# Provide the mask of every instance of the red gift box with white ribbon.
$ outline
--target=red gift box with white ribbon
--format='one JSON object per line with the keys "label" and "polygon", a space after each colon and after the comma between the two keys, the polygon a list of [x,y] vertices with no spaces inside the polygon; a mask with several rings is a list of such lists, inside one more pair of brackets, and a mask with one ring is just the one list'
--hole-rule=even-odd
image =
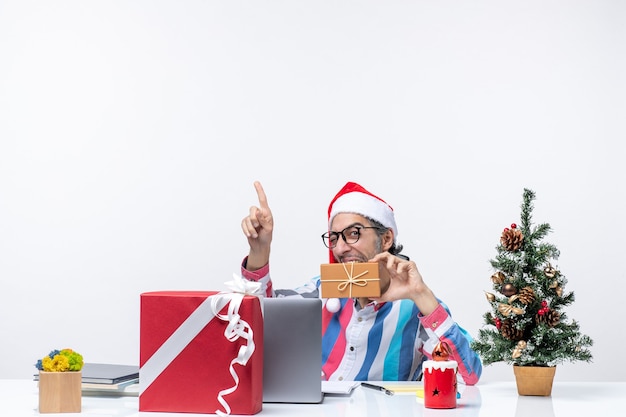
{"label": "red gift box with white ribbon", "polygon": [[255,296],[238,293],[207,291],[159,291],[141,293],[140,338],[140,368],[139,411],[251,415],[262,410],[263,384],[263,322],[260,298]]}

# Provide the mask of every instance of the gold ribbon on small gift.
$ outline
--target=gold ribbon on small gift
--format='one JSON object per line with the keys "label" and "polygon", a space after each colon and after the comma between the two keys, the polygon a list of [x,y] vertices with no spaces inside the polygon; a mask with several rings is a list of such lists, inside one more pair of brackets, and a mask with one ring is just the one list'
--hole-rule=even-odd
{"label": "gold ribbon on small gift", "polygon": [[364,271],[355,276],[354,275],[354,262],[350,262],[350,271],[348,271],[345,263],[341,263],[346,273],[347,279],[335,280],[324,280],[327,282],[339,282],[337,288],[341,293],[347,288],[349,288],[349,298],[352,298],[352,289],[353,285],[365,287],[369,281],[378,281],[378,278],[360,278],[370,272],[367,270]]}

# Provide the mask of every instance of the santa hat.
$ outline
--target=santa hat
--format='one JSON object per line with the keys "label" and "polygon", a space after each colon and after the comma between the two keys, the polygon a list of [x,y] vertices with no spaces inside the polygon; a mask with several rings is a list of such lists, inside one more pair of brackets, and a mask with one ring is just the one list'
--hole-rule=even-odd
{"label": "santa hat", "polygon": [[[372,219],[393,230],[395,239],[398,233],[394,215],[393,208],[382,199],[368,191],[359,184],[352,182],[347,182],[331,201],[328,210],[328,222],[329,230],[333,219],[338,213],[355,213]],[[329,250],[330,264],[335,262],[332,250]]]}

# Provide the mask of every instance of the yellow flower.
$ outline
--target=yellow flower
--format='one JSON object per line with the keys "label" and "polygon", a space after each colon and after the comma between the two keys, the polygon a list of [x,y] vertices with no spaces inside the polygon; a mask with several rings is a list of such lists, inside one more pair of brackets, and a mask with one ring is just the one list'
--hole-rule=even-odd
{"label": "yellow flower", "polygon": [[52,372],[80,371],[84,364],[83,358],[81,354],[68,348],[60,350],[53,350],[45,357],[37,361],[35,367],[41,371]]}
{"label": "yellow flower", "polygon": [[60,354],[56,354],[53,358],[47,357],[43,357],[42,362],[43,370],[49,372],[63,372],[68,370],[70,366],[69,359],[65,356]]}

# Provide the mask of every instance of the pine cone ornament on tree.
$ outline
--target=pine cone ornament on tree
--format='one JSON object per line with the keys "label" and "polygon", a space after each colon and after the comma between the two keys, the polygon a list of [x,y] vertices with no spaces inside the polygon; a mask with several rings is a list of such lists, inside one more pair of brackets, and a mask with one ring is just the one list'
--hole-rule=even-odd
{"label": "pine cone ornament on tree", "polygon": [[506,250],[512,252],[519,250],[522,244],[524,238],[523,233],[519,230],[515,228],[509,229],[510,228],[505,228],[502,234],[500,239],[501,243]]}
{"label": "pine cone ornament on tree", "polygon": [[514,322],[510,319],[505,319],[502,323],[500,328],[500,332],[504,338],[515,341],[523,339],[523,331],[515,327]]}
{"label": "pine cone ornament on tree", "polygon": [[535,322],[538,324],[545,324],[549,326],[549,327],[553,327],[557,325],[560,321],[560,312],[549,309],[540,309],[535,317]]}
{"label": "pine cone ornament on tree", "polygon": [[528,305],[534,302],[535,300],[535,293],[532,287],[528,286],[521,289],[518,294],[518,298],[517,299],[522,303],[526,305]]}

